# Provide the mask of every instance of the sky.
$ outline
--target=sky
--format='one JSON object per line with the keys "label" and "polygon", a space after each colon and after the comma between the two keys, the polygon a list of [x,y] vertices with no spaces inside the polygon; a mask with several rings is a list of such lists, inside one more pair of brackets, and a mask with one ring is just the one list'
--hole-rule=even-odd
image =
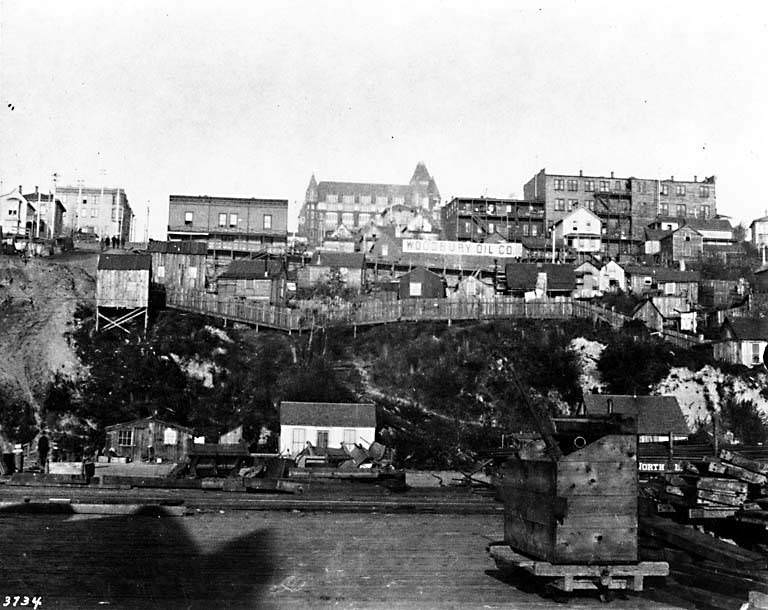
{"label": "sky", "polygon": [[136,239],[142,239],[147,221],[149,237],[165,239],[169,194],[275,197],[289,200],[293,227],[309,178],[407,184],[417,162],[423,159],[447,202],[452,196],[523,196],[523,184],[543,167],[552,172],[688,179],[717,175],[717,212],[747,223],[765,213],[768,203],[760,188],[767,160],[768,7],[765,3],[541,1],[537,2],[357,1],[204,2],[159,0],[35,2],[27,0],[0,0],[0,179],[6,192],[19,185],[50,190],[54,171],[61,183],[124,187],[136,217]]}

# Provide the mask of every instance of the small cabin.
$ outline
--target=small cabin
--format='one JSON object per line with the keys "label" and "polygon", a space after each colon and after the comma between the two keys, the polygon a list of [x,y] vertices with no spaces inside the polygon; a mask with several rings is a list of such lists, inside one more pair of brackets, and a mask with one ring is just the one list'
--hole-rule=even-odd
{"label": "small cabin", "polygon": [[594,394],[584,394],[584,406],[587,416],[603,416],[615,413],[621,415],[632,418],[636,421],[637,428],[638,442],[642,443],[670,441],[670,434],[673,441],[684,441],[688,439],[689,431],[686,420],[678,401],[674,396],[645,396]]}
{"label": "small cabin", "polygon": [[461,278],[456,286],[456,290],[452,297],[459,300],[469,300],[480,299],[482,300],[493,299],[496,293],[495,287],[492,281],[481,279],[476,272],[474,275]]}
{"label": "small cabin", "polygon": [[335,273],[340,278],[346,288],[360,289],[364,281],[365,259],[365,254],[361,252],[344,252],[316,251],[313,255],[310,263],[298,270],[298,285],[302,288],[308,288],[329,280]]}
{"label": "small cabin", "polygon": [[152,282],[164,286],[168,289],[182,289],[200,291],[204,291],[206,287],[206,262],[207,246],[206,242],[196,241],[168,241],[164,242],[151,240],[147,248],[152,260]]}
{"label": "small cabin", "polygon": [[399,299],[418,298],[445,298],[445,283],[441,276],[423,267],[418,267],[399,277]]}
{"label": "small cabin", "polygon": [[750,367],[763,365],[768,344],[768,319],[762,318],[758,319],[752,318],[726,318],[720,329],[720,340],[713,344],[714,359],[735,364],[739,364]]}
{"label": "small cabin", "polygon": [[150,281],[152,260],[150,254],[101,254],[97,266],[96,299],[97,307],[131,309],[144,308],[148,307]]}
{"label": "small cabin", "polygon": [[106,427],[106,441],[105,452],[130,461],[152,461],[181,462],[187,455],[187,445],[193,440],[193,433],[190,428],[163,421],[153,416],[143,418]]}
{"label": "small cabin", "polygon": [[368,403],[328,403],[306,402],[282,402],[280,406],[280,454],[295,455],[303,451],[308,443],[317,448],[334,448],[357,444],[367,447],[375,441],[376,419],[375,405]]}
{"label": "small cabin", "polygon": [[233,261],[217,279],[217,289],[220,296],[240,298],[276,304],[284,303],[287,287],[287,280],[282,261],[275,259],[245,259]]}

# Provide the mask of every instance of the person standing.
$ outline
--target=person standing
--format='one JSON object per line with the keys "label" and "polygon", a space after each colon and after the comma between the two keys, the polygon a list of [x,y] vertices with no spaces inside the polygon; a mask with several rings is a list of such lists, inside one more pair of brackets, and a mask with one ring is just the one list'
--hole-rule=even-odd
{"label": "person standing", "polygon": [[43,430],[38,440],[38,458],[39,464],[43,472],[46,472],[47,468],[47,463],[49,450],[50,446],[48,437],[46,435],[45,431]]}

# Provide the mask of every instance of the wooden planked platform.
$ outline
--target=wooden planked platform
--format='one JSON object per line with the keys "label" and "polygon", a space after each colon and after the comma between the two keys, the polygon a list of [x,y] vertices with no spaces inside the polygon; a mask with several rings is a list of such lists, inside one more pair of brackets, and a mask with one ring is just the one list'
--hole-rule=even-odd
{"label": "wooden planked platform", "polygon": [[556,588],[566,592],[577,590],[629,590],[638,592],[643,590],[643,579],[647,576],[667,576],[669,572],[669,563],[657,561],[651,562],[646,561],[634,563],[589,565],[581,564],[556,564],[539,560],[520,554],[504,543],[489,545],[488,551],[500,569],[524,569],[534,576],[557,579],[552,583]]}

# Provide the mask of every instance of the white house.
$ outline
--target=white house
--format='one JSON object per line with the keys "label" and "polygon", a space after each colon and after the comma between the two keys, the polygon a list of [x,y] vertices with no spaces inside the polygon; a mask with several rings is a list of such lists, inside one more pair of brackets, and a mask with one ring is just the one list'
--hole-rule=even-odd
{"label": "white house", "polygon": [[627,291],[627,286],[626,277],[624,268],[614,261],[612,259],[600,269],[599,276],[599,288],[600,292],[604,293],[622,291]]}
{"label": "white house", "polygon": [[755,247],[760,248],[768,246],[768,215],[754,220],[750,225],[750,234],[752,243]]}
{"label": "white house", "polygon": [[328,403],[306,402],[282,402],[280,406],[280,453],[294,456],[301,452],[308,443],[317,448],[338,448],[344,445],[359,444],[367,448],[375,440],[376,420],[375,405],[368,403]]}
{"label": "white house", "polygon": [[556,223],[554,228],[556,243],[580,253],[597,253],[601,251],[601,222],[598,216],[585,207],[578,207]]}
{"label": "white house", "polygon": [[36,211],[34,207],[21,193],[21,186],[9,192],[0,196],[0,225],[4,237],[11,235],[14,236],[24,236],[33,237],[35,233],[36,221]]}
{"label": "white house", "polygon": [[713,343],[714,359],[728,362],[732,364],[740,364],[751,367],[762,365],[768,343],[768,320],[764,319],[738,318],[731,319],[727,318],[721,327],[720,336],[720,341]]}

